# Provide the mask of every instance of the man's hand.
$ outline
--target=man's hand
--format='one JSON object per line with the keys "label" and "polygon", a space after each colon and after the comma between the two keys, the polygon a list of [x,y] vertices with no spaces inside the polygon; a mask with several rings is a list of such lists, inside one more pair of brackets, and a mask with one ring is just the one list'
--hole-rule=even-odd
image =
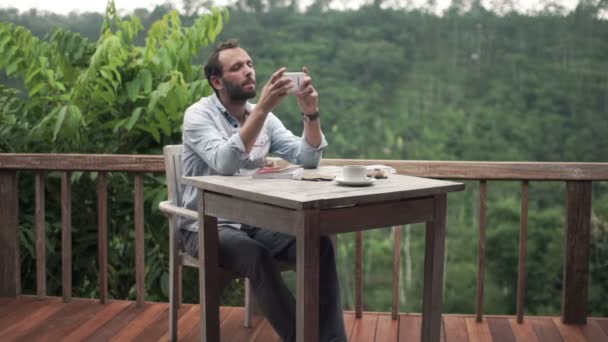
{"label": "man's hand", "polygon": [[257,104],[256,107],[261,109],[265,113],[271,112],[283,99],[287,96],[289,87],[289,79],[282,78],[283,74],[287,69],[284,66],[275,72],[264,86]]}
{"label": "man's hand", "polygon": [[299,90],[295,94],[299,105],[301,109],[303,114],[313,114],[319,112],[318,105],[318,93],[312,84],[312,80],[310,76],[308,76],[308,71],[307,67],[303,67],[302,70],[306,75],[302,84]]}

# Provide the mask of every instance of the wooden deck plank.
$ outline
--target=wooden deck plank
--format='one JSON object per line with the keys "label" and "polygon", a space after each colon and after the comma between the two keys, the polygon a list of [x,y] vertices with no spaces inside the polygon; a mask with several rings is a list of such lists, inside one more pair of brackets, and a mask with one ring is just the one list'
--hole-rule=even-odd
{"label": "wooden deck plank", "polygon": [[571,342],[586,342],[587,340],[581,330],[580,326],[574,325],[564,324],[561,322],[561,318],[557,317],[553,317],[552,319],[564,341]]}
{"label": "wooden deck plank", "polygon": [[607,336],[608,334],[608,318],[590,318],[587,320],[591,321],[595,321],[602,329]]}
{"label": "wooden deck plank", "polygon": [[110,342],[131,341],[135,340],[137,336],[141,334],[156,318],[168,310],[168,306],[164,304],[158,303],[151,304],[147,303],[148,308],[120,330],[110,340]]}
{"label": "wooden deck plank", "polygon": [[[184,337],[184,341],[193,341],[191,342],[201,341],[200,317],[200,314],[196,319],[196,325],[193,330]],[[220,307],[220,319],[219,317],[220,325],[220,331],[225,323],[230,320],[233,312],[231,307]],[[198,305],[200,310],[200,307],[197,303]]]}
{"label": "wooden deck plank", "polygon": [[421,339],[421,315],[417,315],[401,314],[399,321],[399,342],[420,341]]}
{"label": "wooden deck plank", "polygon": [[515,318],[508,318],[509,322],[511,326],[516,342],[538,342],[538,338],[535,333],[531,323],[528,318],[524,318],[524,322],[518,324]]}
{"label": "wooden deck plank", "polygon": [[20,296],[20,298],[9,301],[1,307],[0,314],[0,332],[24,318],[29,316],[33,312],[51,303],[56,303],[60,300],[56,298],[50,299],[40,300],[29,297],[24,298]]}
{"label": "wooden deck plank", "polygon": [[[181,341],[196,328],[198,328],[199,321],[200,317],[200,305],[182,305],[179,310],[180,311],[187,310],[184,315],[179,318],[177,326],[178,336],[178,341]],[[167,323],[167,329],[164,335],[157,340],[160,342],[165,342],[169,340],[168,321]]]}
{"label": "wooden deck plank", "polygon": [[135,319],[148,308],[149,305],[145,305],[144,307],[138,307],[135,302],[130,302],[130,305],[109,321],[105,324],[100,327],[89,336],[87,342],[105,342],[112,338],[115,334],[128,324],[134,319]]}
{"label": "wooden deck plank", "polygon": [[259,327],[257,330],[249,340],[249,342],[279,342],[280,338],[273,328],[267,320],[262,320],[259,325]]}
{"label": "wooden deck plank", "polygon": [[393,320],[391,315],[385,314],[378,314],[378,320],[375,336],[375,341],[383,342],[387,341],[394,342],[398,341],[399,320]]}
{"label": "wooden deck plank", "polygon": [[374,341],[378,317],[377,315],[368,313],[364,313],[361,318],[356,320],[353,328],[353,332],[349,341],[352,342],[365,342]]}
{"label": "wooden deck plank", "polygon": [[469,342],[466,325],[464,318],[460,316],[446,315],[443,318],[444,331],[445,331],[446,342]]}
{"label": "wooden deck plank", "polygon": [[5,327],[0,334],[0,341],[15,339],[27,333],[41,324],[49,317],[66,305],[59,300],[55,299],[37,307],[33,310],[28,312],[24,315],[20,316],[19,320]]}
{"label": "wooden deck plank", "polygon": [[[147,303],[145,308],[137,308],[133,301],[112,301],[105,306],[92,299],[74,299],[69,303],[62,303],[61,298],[49,297],[42,299],[30,296],[16,298],[0,298],[0,337],[0,341],[20,340],[51,341],[95,341],[122,340],[145,341],[168,341],[168,303]],[[578,342],[593,342],[608,341],[608,318],[589,318],[587,325],[564,325],[558,317],[534,317],[526,316],[522,324],[518,324],[514,316],[487,316],[481,324],[476,323],[474,315],[443,315],[442,341],[449,342],[489,341],[510,342],[520,341],[531,342],[555,341]],[[420,341],[421,316],[416,314],[401,314],[398,321],[393,321],[389,313],[364,313],[362,319],[356,319],[354,312],[344,312],[345,329],[350,341]],[[222,341],[277,342],[281,339],[263,316],[254,316],[253,328],[245,328],[242,324],[244,308],[221,307],[220,314]],[[180,307],[178,336],[180,341],[200,341],[200,305],[186,304]]]}
{"label": "wooden deck plank", "polygon": [[558,342],[563,340],[556,326],[551,319],[545,318],[531,317],[527,319],[531,322],[531,323],[536,334],[540,342]]}
{"label": "wooden deck plank", "polygon": [[[33,328],[24,330],[11,336],[7,336],[7,339],[17,339],[25,341],[59,341],[82,322],[84,322],[97,312],[103,308],[103,305],[95,304],[88,300],[74,299],[70,303],[56,304],[51,307],[56,309],[50,314],[41,314],[35,319],[28,318],[24,321]],[[45,309],[42,309],[37,312],[39,313]],[[33,322],[26,322],[31,320]]]}
{"label": "wooden deck plank", "polygon": [[597,323],[597,321],[589,320],[586,325],[579,326],[582,332],[589,342],[603,342],[608,341],[608,336],[603,330]]}
{"label": "wooden deck plank", "polygon": [[70,334],[61,340],[65,342],[80,341],[84,340],[106,323],[128,307],[131,302],[125,301],[113,301],[104,305],[103,309],[96,313],[96,315],[82,324],[72,331]]}
{"label": "wooden deck plank", "polygon": [[515,342],[515,337],[512,331],[512,329],[507,317],[487,317],[487,320],[492,339],[493,342]]}
{"label": "wooden deck plank", "polygon": [[221,334],[221,341],[225,341],[229,342],[232,341],[239,342],[246,341],[252,336],[256,329],[260,324],[263,318],[259,315],[254,315],[252,318],[252,328],[248,328],[243,325],[245,313],[244,307],[233,307],[232,309],[234,312],[232,316],[230,321],[222,325]]}
{"label": "wooden deck plank", "polygon": [[483,318],[482,322],[476,322],[476,317],[466,317],[465,321],[470,342],[483,342],[492,341],[492,336],[489,329],[488,325],[487,318]]}
{"label": "wooden deck plank", "polygon": [[[150,324],[133,339],[135,341],[143,341],[147,342],[151,341],[155,341],[168,332],[169,326],[168,324],[169,320],[169,307],[167,306],[167,310],[165,310],[160,314],[156,316]],[[194,306],[191,305],[180,307],[178,311],[178,320],[185,314]],[[167,304],[162,303],[158,305],[165,305]]]}
{"label": "wooden deck plank", "polygon": [[345,312],[344,314],[344,318],[345,332],[348,339],[352,334],[353,329],[356,318],[356,314],[353,312]]}

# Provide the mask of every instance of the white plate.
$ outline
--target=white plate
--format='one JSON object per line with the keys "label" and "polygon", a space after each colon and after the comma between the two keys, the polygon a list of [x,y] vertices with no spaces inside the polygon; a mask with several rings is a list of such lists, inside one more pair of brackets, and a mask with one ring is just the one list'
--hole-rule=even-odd
{"label": "white plate", "polygon": [[372,185],[375,181],[376,179],[372,177],[368,177],[365,181],[347,181],[342,177],[336,177],[335,180],[339,185],[350,186],[367,186]]}

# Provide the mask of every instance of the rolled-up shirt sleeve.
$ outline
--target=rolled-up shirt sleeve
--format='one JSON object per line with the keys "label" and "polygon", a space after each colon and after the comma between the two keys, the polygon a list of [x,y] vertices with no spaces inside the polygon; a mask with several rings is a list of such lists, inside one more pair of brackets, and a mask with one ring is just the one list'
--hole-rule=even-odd
{"label": "rolled-up shirt sleeve", "polygon": [[273,114],[269,113],[267,120],[268,128],[271,138],[270,152],[294,164],[302,165],[305,168],[315,168],[319,165],[322,155],[322,151],[328,144],[323,134],[321,143],[318,147],[314,147],[309,144],[304,135],[301,138],[295,135],[283,125],[281,121]]}
{"label": "rolled-up shirt sleeve", "polygon": [[183,132],[183,143],[188,146],[200,156],[209,167],[219,174],[224,175],[234,175],[240,168],[241,163],[248,158],[243,141],[238,132],[227,137],[218,130],[211,117],[211,113],[190,108],[186,112],[184,117]]}

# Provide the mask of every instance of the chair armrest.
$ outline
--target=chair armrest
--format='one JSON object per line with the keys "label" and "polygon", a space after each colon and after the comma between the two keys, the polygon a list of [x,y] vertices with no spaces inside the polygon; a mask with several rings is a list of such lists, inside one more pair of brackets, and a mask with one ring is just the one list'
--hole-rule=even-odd
{"label": "chair armrest", "polygon": [[198,219],[198,212],[181,207],[173,205],[170,201],[164,201],[159,203],[159,209],[166,214],[172,215],[176,215],[180,216],[194,219]]}

